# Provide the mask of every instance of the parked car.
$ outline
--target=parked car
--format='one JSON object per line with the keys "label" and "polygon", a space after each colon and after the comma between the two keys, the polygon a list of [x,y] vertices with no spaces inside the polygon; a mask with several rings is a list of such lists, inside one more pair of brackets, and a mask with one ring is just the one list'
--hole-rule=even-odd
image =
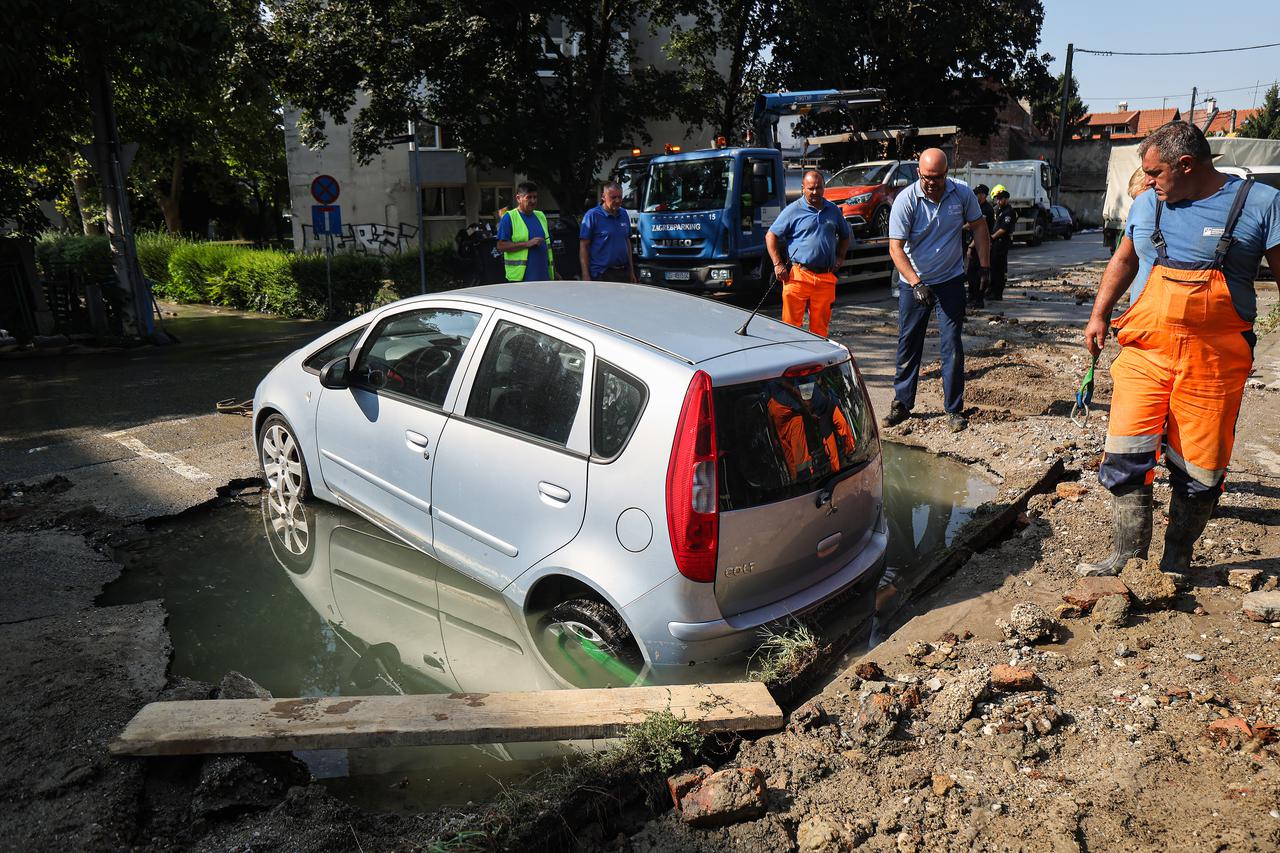
{"label": "parked car", "polygon": [[569,631],[630,665],[679,666],[737,655],[758,644],[760,628],[808,611],[883,569],[887,529],[882,503],[882,462],[874,416],[855,363],[845,347],[765,317],[754,317],[745,335],[736,334],[748,315],[740,309],[689,295],[635,285],[559,282],[490,286],[402,300],[356,318],[285,358],[261,381],[254,398],[253,434],[269,489],[285,505],[311,496],[348,507],[424,553],[505,596],[538,632]]}
{"label": "parked car", "polygon": [[918,179],[918,165],[916,161],[885,160],[861,163],[849,166],[837,172],[826,182],[824,197],[841,206],[842,212],[856,233],[862,236],[887,237],[892,203],[899,191]]}
{"label": "parked car", "polygon": [[1067,240],[1071,239],[1073,233],[1076,229],[1073,217],[1069,209],[1062,205],[1054,205],[1049,208],[1049,219],[1047,229],[1047,236],[1061,236]]}

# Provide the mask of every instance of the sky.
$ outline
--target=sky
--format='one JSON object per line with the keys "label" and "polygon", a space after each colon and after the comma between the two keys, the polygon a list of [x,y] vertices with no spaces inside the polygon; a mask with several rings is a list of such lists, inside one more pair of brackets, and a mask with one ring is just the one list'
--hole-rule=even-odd
{"label": "sky", "polygon": [[1190,104],[1192,87],[1197,87],[1197,109],[1208,95],[1217,94],[1219,110],[1260,106],[1268,84],[1280,78],[1280,47],[1223,54],[1166,57],[1100,56],[1079,53],[1080,49],[1123,51],[1185,51],[1234,48],[1280,41],[1280,4],[1275,0],[1166,0],[1162,3],[1135,3],[1122,0],[1044,0],[1045,14],[1040,50],[1056,57],[1049,67],[1055,76],[1063,72],[1068,42],[1076,46],[1073,69],[1083,100],[1093,112],[1115,111],[1119,101],[1128,100],[1130,110],[1179,106],[1185,114]]}

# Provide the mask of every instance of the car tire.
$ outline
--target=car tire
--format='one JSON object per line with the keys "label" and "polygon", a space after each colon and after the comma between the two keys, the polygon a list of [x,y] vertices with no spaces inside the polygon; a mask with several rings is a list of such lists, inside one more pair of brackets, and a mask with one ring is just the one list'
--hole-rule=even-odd
{"label": "car tire", "polygon": [[[633,683],[644,664],[636,641],[622,618],[610,605],[593,598],[574,598],[555,604],[539,621],[539,633],[554,646],[563,639],[582,641],[583,646],[592,646],[619,663],[630,674],[619,679],[619,684]],[[575,680],[568,673],[563,673],[571,681]]]}
{"label": "car tire", "polygon": [[889,206],[885,205],[877,209],[874,213],[871,222],[871,235],[874,237],[887,237],[889,233],[890,214],[890,210]]}
{"label": "car tire", "polygon": [[258,436],[258,454],[262,473],[268,492],[279,491],[281,498],[287,503],[291,501],[300,502],[306,500],[310,495],[308,470],[298,441],[291,426],[282,416],[273,414],[264,421]]}
{"label": "car tire", "polygon": [[1064,240],[1072,240],[1072,232],[1069,227],[1062,235]]}
{"label": "car tire", "polygon": [[278,493],[267,490],[262,494],[262,510],[265,533],[272,553],[283,567],[295,574],[305,574],[310,570],[314,555],[315,516],[313,510],[301,501],[286,501]]}

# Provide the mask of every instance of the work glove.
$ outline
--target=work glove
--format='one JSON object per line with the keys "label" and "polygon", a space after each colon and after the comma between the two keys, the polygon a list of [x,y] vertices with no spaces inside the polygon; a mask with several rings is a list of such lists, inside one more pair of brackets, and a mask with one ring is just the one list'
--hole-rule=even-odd
{"label": "work glove", "polygon": [[912,296],[915,300],[927,308],[932,308],[936,303],[936,296],[927,285],[921,281],[911,285]]}

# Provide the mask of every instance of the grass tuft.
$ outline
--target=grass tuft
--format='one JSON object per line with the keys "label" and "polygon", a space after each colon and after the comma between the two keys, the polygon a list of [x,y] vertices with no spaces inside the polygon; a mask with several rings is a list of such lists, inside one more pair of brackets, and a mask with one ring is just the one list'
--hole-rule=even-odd
{"label": "grass tuft", "polygon": [[817,657],[819,649],[817,638],[807,626],[797,621],[782,630],[775,630],[769,626],[762,630],[763,643],[752,655],[748,662],[748,678],[770,685],[782,683],[795,676]]}

